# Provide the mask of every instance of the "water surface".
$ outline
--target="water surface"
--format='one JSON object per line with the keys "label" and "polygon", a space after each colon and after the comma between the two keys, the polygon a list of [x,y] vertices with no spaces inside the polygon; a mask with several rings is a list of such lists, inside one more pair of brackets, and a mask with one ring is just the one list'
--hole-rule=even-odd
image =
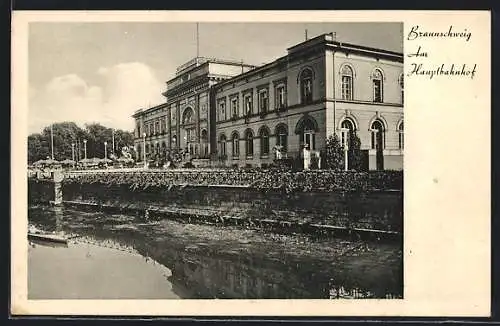
{"label": "water surface", "polygon": [[46,231],[63,233],[72,237],[67,247],[53,247],[37,244],[29,249],[28,276],[28,296],[32,299],[68,299],[72,298],[105,299],[236,298],[256,299],[275,298],[283,299],[290,298],[402,298],[402,252],[399,244],[387,244],[339,239],[313,238],[301,235],[280,235],[257,230],[205,225],[184,224],[166,219],[160,221],[146,222],[140,217],[125,215],[38,206],[29,209],[29,222]]}

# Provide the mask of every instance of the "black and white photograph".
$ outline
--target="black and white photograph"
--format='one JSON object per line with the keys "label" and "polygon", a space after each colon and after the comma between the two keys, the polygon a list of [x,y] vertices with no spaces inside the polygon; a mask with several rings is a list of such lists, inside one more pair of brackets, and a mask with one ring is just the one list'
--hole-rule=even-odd
{"label": "black and white photograph", "polygon": [[404,95],[402,23],[37,23],[29,25],[29,133],[28,140],[29,206],[28,299],[41,299],[360,299],[364,298],[395,299],[403,298],[402,241],[403,209]]}
{"label": "black and white photograph", "polygon": [[13,23],[13,173],[12,245],[12,310],[44,315],[72,314],[148,315],[396,316],[485,315],[489,308],[489,145],[485,137],[489,131],[489,104],[488,21],[479,13],[459,14],[383,12],[110,12],[27,12],[18,14]]}

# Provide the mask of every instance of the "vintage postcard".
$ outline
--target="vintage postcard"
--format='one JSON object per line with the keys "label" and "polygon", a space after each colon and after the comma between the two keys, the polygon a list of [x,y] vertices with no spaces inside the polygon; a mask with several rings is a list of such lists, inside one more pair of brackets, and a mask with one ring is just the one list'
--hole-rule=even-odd
{"label": "vintage postcard", "polygon": [[167,315],[348,316],[490,316],[490,12],[373,11],[119,12],[25,12],[12,13],[12,254],[11,313],[18,315]]}

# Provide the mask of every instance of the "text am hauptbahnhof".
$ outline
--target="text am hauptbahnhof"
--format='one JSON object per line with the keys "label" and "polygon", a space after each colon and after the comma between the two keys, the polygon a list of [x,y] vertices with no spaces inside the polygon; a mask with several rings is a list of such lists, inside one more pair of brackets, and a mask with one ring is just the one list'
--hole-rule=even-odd
{"label": "text am hauptbahnhof", "polygon": [[296,158],[301,156],[304,146],[313,151],[323,151],[328,136],[336,133],[342,143],[349,138],[349,133],[356,133],[360,140],[365,168],[372,170],[390,169],[401,170],[403,166],[404,133],[403,116],[404,87],[403,76],[403,54],[369,47],[339,42],[332,34],[324,34],[288,48],[286,55],[262,66],[253,66],[235,61],[198,57],[177,68],[175,76],[169,80],[165,92],[166,102],[157,106],[136,111],[133,117],[136,121],[134,146],[138,154],[145,152],[147,158],[181,149],[205,164],[247,167],[265,167],[274,161],[276,152],[272,149],[279,148],[285,157]]}

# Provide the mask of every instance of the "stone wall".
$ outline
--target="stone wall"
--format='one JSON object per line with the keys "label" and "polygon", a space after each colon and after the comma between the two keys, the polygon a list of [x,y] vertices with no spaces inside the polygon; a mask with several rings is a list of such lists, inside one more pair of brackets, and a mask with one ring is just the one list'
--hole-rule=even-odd
{"label": "stone wall", "polygon": [[54,187],[54,183],[52,180],[31,178],[28,181],[28,204],[45,204],[50,202],[54,200],[55,194]]}
{"label": "stone wall", "polygon": [[350,228],[358,228],[402,232],[402,193],[398,191],[362,192],[299,192],[288,194],[278,191],[265,191],[249,188],[193,186],[167,188],[153,187],[135,190],[127,185],[112,185],[63,183],[63,200],[67,203],[90,203],[99,207],[117,207],[124,210],[143,211],[147,210],[152,214],[168,214],[184,216],[201,216],[222,218],[238,218],[244,221],[268,220],[327,225]]}

